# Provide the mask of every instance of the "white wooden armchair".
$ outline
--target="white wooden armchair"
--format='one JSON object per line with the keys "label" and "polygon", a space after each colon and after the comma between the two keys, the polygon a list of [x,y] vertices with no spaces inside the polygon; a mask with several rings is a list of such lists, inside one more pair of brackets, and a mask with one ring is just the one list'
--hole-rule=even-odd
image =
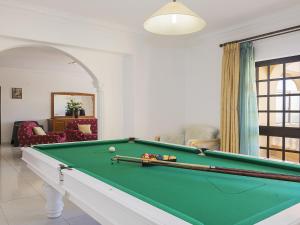
{"label": "white wooden armchair", "polygon": [[185,145],[192,146],[200,148],[206,148],[216,150],[218,150],[220,146],[219,132],[218,129],[212,126],[206,125],[191,125],[184,128],[179,132],[178,133],[168,134],[157,136],[155,138],[156,141],[159,141],[169,143]]}

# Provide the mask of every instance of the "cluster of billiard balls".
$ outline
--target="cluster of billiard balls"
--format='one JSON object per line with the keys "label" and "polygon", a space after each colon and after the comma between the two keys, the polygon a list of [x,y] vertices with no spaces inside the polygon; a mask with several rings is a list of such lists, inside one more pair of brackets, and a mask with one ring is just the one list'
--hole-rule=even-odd
{"label": "cluster of billiard balls", "polygon": [[176,156],[169,155],[165,155],[155,154],[144,153],[141,157],[143,159],[159,160],[165,161],[169,161],[176,162],[177,159]]}
{"label": "cluster of billiard balls", "polygon": [[146,159],[152,159],[153,160],[154,159],[159,160],[163,160],[163,156],[159,154],[152,154],[146,153],[142,155],[141,158]]}

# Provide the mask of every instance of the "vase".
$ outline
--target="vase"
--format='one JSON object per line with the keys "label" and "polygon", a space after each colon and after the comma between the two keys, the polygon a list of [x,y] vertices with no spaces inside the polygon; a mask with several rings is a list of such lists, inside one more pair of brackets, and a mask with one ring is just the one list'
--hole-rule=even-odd
{"label": "vase", "polygon": [[71,110],[66,110],[65,115],[66,116],[73,116],[73,111]]}
{"label": "vase", "polygon": [[74,117],[77,118],[79,117],[79,110],[78,109],[74,109]]}

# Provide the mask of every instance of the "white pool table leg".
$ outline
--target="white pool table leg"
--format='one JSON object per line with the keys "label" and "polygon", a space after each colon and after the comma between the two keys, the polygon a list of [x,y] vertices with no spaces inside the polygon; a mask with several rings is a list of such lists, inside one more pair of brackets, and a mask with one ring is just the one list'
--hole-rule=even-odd
{"label": "white pool table leg", "polygon": [[51,186],[45,182],[44,183],[43,188],[45,193],[46,201],[46,209],[48,218],[56,218],[60,216],[61,216],[63,209],[64,205],[63,200],[63,196],[55,189]]}

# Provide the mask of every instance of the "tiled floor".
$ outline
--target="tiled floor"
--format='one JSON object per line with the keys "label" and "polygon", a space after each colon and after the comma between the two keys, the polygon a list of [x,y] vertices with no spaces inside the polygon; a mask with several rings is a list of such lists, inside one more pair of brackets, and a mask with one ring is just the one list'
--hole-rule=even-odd
{"label": "tiled floor", "polygon": [[18,148],[14,148],[9,145],[1,145],[0,148],[0,225],[100,225],[98,223],[69,201],[65,199],[64,203],[65,203],[64,211],[62,216],[56,219],[48,219],[45,212],[45,200],[43,194],[42,187],[43,183],[42,180],[28,169],[25,164],[21,159],[21,152]]}

